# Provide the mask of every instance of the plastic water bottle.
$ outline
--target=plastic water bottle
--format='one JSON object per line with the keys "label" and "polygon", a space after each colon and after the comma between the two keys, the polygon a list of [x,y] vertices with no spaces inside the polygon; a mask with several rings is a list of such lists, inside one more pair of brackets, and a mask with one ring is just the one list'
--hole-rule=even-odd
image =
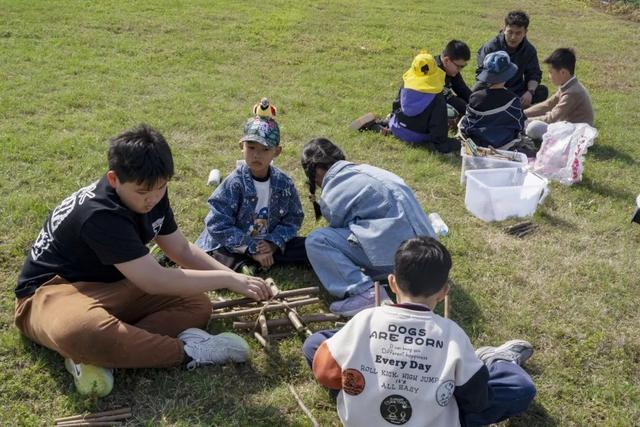
{"label": "plastic water bottle", "polygon": [[448,227],[442,219],[438,213],[432,212],[428,217],[435,232],[438,236],[442,237],[447,235],[449,231]]}
{"label": "plastic water bottle", "polygon": [[216,186],[220,184],[220,180],[221,176],[220,171],[217,169],[212,169],[209,174],[207,182],[208,185],[214,185]]}

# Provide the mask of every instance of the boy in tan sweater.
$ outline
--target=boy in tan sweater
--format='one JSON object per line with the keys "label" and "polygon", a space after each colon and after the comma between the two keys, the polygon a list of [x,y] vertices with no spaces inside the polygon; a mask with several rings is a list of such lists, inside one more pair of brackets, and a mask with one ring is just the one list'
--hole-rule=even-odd
{"label": "boy in tan sweater", "polygon": [[526,135],[534,139],[541,139],[547,129],[548,124],[561,121],[567,121],[573,123],[586,123],[593,126],[594,114],[589,94],[585,87],[579,82],[574,74],[576,59],[574,49],[566,48],[558,48],[543,62],[548,65],[549,77],[552,83],[559,88],[554,95],[543,102],[527,108],[524,112],[528,119],[527,124]]}

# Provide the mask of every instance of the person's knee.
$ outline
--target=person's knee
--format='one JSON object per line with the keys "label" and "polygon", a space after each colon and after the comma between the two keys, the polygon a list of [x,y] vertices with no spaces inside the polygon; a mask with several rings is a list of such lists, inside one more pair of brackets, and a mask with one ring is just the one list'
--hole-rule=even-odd
{"label": "person's knee", "polygon": [[304,355],[310,368],[312,367],[313,358],[317,350],[323,342],[327,339],[325,335],[320,332],[316,332],[307,338],[304,343],[302,347],[302,352]]}
{"label": "person's knee", "polygon": [[546,123],[539,120],[533,120],[528,123],[525,131],[526,135],[533,139],[542,139],[543,135],[546,133],[548,125]]}
{"label": "person's knee", "polygon": [[537,391],[533,382],[529,376],[522,378],[522,381],[517,393],[519,399],[526,403],[527,406],[536,397]]}
{"label": "person's knee", "polygon": [[310,259],[316,256],[326,250],[326,237],[323,229],[316,229],[307,236],[305,240],[305,247],[307,255]]}
{"label": "person's knee", "polygon": [[92,355],[100,355],[109,354],[117,348],[118,344],[118,319],[111,317],[112,318],[101,319],[97,322],[90,317],[84,319],[79,318],[73,323],[67,322],[64,328],[59,328],[55,327],[50,329],[50,339],[56,346],[55,350],[66,357],[70,357],[76,362],[80,362],[91,363]]}
{"label": "person's knee", "polygon": [[210,318],[212,309],[211,302],[208,296],[204,293],[185,298],[185,309],[193,316],[194,322],[194,326],[202,328],[206,326]]}

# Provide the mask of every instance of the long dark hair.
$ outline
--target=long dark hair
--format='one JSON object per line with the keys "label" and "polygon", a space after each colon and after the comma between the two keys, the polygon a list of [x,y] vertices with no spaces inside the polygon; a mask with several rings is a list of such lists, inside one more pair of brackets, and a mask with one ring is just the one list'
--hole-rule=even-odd
{"label": "long dark hair", "polygon": [[320,207],[316,200],[315,192],[316,188],[315,180],[316,176],[316,172],[318,167],[328,171],[331,166],[338,161],[347,159],[341,149],[326,138],[316,138],[309,141],[302,149],[301,160],[302,166],[308,179],[309,193],[309,198],[313,205],[316,220],[322,216]]}

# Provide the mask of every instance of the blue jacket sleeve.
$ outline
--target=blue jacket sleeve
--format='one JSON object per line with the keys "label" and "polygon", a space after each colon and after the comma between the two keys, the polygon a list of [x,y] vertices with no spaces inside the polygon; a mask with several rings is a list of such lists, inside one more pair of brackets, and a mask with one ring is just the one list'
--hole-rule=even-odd
{"label": "blue jacket sleeve", "polygon": [[233,251],[242,246],[255,246],[255,243],[248,233],[240,227],[237,220],[243,199],[243,193],[241,184],[236,180],[228,178],[216,189],[208,201],[210,207],[210,211],[205,220],[205,226],[212,239],[231,251]]}
{"label": "blue jacket sleeve", "polygon": [[277,245],[281,252],[284,254],[286,242],[290,240],[296,236],[302,224],[304,218],[304,214],[298,193],[292,181],[289,187],[283,195],[287,200],[287,204],[286,213],[275,226],[265,239]]}

